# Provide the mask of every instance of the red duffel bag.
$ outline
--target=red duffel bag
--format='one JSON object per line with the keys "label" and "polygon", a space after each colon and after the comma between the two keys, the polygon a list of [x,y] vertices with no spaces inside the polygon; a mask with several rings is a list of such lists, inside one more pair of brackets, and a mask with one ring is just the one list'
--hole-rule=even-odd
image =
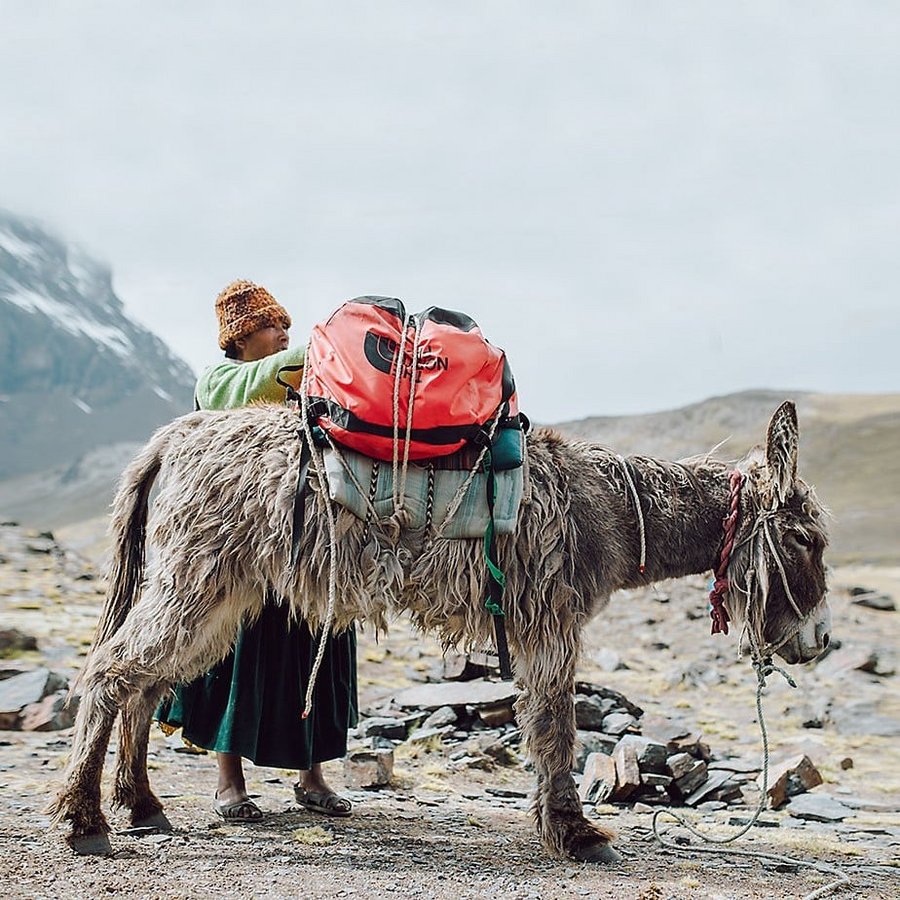
{"label": "red duffel bag", "polygon": [[405,455],[407,431],[410,427],[408,459],[419,460],[451,454],[482,435],[497,416],[499,427],[519,426],[514,380],[503,351],[488,342],[475,322],[463,313],[433,307],[409,316],[400,299],[368,296],[347,301],[325,321],[313,328],[306,360],[306,390],[311,418],[338,443],[382,461]]}

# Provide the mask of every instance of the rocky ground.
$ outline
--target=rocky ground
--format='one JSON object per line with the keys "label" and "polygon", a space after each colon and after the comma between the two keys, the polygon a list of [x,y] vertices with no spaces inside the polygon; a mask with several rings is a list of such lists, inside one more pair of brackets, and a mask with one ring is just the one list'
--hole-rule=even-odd
{"label": "rocky ground", "polygon": [[[795,858],[790,862],[708,853],[669,818],[659,823],[679,852],[659,846],[650,829],[655,812],[690,798],[658,774],[659,786],[649,790],[650,779],[616,803],[621,783],[591,788],[585,775],[586,812],[618,830],[623,863],[610,870],[551,859],[542,850],[529,823],[527,795],[532,781],[505,698],[480,681],[453,682],[450,700],[432,680],[441,674],[464,675],[459,659],[444,663],[439,647],[401,622],[380,643],[363,631],[359,657],[363,718],[351,762],[328,764],[328,777],[354,800],[354,816],[345,820],[326,819],[298,809],[291,794],[294,773],[249,767],[250,789],[270,815],[262,825],[226,826],[211,811],[215,764],[210,756],[186,752],[178,738],[152,734],[150,775],[176,829],[172,834],[128,834],[124,816],[112,813],[114,858],[74,858],[43,812],[64,768],[70,737],[59,685],[76,671],[89,644],[104,586],[91,563],[44,535],[0,525],[0,679],[0,811],[0,880],[7,896],[32,898],[249,896],[271,898],[300,896],[533,897],[699,898],[802,897],[834,881],[835,875],[803,867],[799,861],[829,864],[852,881],[835,895],[880,898],[897,896],[900,830],[900,692],[894,671],[900,621],[892,599],[900,596],[900,569],[842,569],[832,577],[836,648],[818,663],[796,670],[797,689],[774,677],[763,700],[774,762],[805,757],[824,782],[805,791],[799,776],[782,784],[798,791],[732,848]],[[688,751],[684,767],[704,770],[701,786],[718,774],[721,786],[677,810],[703,830],[722,838],[751,815],[758,797],[759,737],[754,703],[755,679],[747,661],[737,659],[733,638],[709,637],[702,579],[688,579],[614,597],[610,608],[589,627],[580,675],[583,752],[622,752],[620,741],[675,741],[665,752]],[[394,761],[390,784],[370,789],[373,748],[377,757]]]}

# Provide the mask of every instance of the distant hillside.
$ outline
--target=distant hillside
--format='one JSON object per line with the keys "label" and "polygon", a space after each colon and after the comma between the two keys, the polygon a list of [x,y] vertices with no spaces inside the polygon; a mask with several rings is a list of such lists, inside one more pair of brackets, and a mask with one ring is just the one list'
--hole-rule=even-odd
{"label": "distant hillside", "polygon": [[109,269],[32,222],[0,211],[0,472],[1,480],[73,465],[84,453],[112,444],[143,441],[154,428],[191,408],[194,376],[188,365],[174,355],[161,340],[125,315],[121,300],[114,293]]}
{"label": "distant hillside", "polygon": [[735,459],[764,440],[766,424],[774,409],[786,398],[796,401],[801,433],[800,470],[834,514],[830,560],[834,563],[866,562],[886,564],[900,563],[900,394],[878,395],[833,395],[769,391],[752,391],[710,399],[681,409],[639,416],[615,417],[593,417],[556,426],[565,433],[604,444],[624,454],[636,453],[675,459],[708,451],[725,441],[714,455],[723,459]]}
{"label": "distant hillside", "polygon": [[[109,271],[31,223],[0,213],[0,420],[0,516],[44,527],[83,524],[81,540],[91,543],[109,503],[117,476],[135,449],[158,426],[191,408],[193,374],[160,340],[129,319],[113,291]],[[835,514],[831,562],[900,563],[900,394],[844,396],[759,391],[712,398],[677,410],[639,416],[593,417],[556,426],[569,435],[600,442],[624,454],[637,453],[675,459],[714,450],[721,459],[735,459],[763,440],[769,416],[788,395],[798,403],[801,432],[801,470]]]}

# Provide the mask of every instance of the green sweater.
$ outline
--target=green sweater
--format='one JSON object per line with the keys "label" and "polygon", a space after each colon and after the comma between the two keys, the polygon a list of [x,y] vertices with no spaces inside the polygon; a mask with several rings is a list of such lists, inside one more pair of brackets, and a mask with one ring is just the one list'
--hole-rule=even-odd
{"label": "green sweater", "polygon": [[[196,401],[200,409],[222,410],[240,407],[255,401],[262,401],[280,403],[284,401],[285,389],[276,382],[276,377],[283,366],[303,367],[305,360],[305,347],[301,346],[284,350],[259,360],[246,362],[227,358],[206,370],[199,379],[196,386]],[[282,379],[292,384],[295,388],[299,387],[300,372],[287,372],[282,375]]]}

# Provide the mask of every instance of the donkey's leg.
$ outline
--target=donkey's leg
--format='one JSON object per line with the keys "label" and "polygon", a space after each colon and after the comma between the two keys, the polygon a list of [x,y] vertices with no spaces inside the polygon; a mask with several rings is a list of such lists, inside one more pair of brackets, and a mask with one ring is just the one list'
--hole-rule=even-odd
{"label": "donkey's leg", "polygon": [[174,587],[166,590],[159,578],[146,587],[142,601],[130,611],[122,627],[110,641],[94,650],[85,675],[85,691],[79,711],[66,783],[52,807],[56,820],[65,819],[73,823],[69,843],[80,853],[109,853],[108,826],[100,810],[100,782],[103,760],[113,720],[120,708],[125,714],[126,744],[126,767],[131,771],[122,781],[132,780],[137,787],[134,792],[123,786],[123,797],[150,811],[160,801],[141,787],[146,780],[146,748],[148,713],[157,686],[175,681],[188,681],[206,671],[212,663],[224,656],[234,641],[242,617],[252,605],[262,603],[261,595],[250,586],[239,602],[226,597],[213,586],[197,586],[191,591],[177,592]]}
{"label": "donkey's leg", "polygon": [[84,688],[79,705],[73,736],[73,744],[64,787],[52,803],[50,810],[56,821],[67,820],[72,826],[67,840],[77,852],[85,854],[110,854],[111,849],[107,836],[109,826],[101,810],[100,801],[100,788],[103,765],[113,723],[119,708],[125,703],[133,688],[129,679],[116,670],[108,645],[94,649],[83,679]]}
{"label": "donkey's leg", "polygon": [[[518,720],[526,740],[529,754],[536,770],[538,783],[533,808],[539,834],[546,848],[556,855],[587,861],[611,863],[620,858],[611,847],[612,833],[591,823],[585,818],[572,775],[576,734],[573,697],[576,647],[550,647],[549,639],[540,646],[516,648],[518,673],[526,689],[517,703]],[[553,638],[557,643],[561,640],[558,635]]]}
{"label": "donkey's leg", "polygon": [[144,689],[122,709],[119,724],[119,742],[116,763],[113,801],[116,805],[130,809],[131,824],[136,827],[150,827],[166,831],[171,830],[172,826],[163,812],[162,804],[151,790],[147,770],[147,754],[152,715],[158,701],[165,689],[163,683]]}

